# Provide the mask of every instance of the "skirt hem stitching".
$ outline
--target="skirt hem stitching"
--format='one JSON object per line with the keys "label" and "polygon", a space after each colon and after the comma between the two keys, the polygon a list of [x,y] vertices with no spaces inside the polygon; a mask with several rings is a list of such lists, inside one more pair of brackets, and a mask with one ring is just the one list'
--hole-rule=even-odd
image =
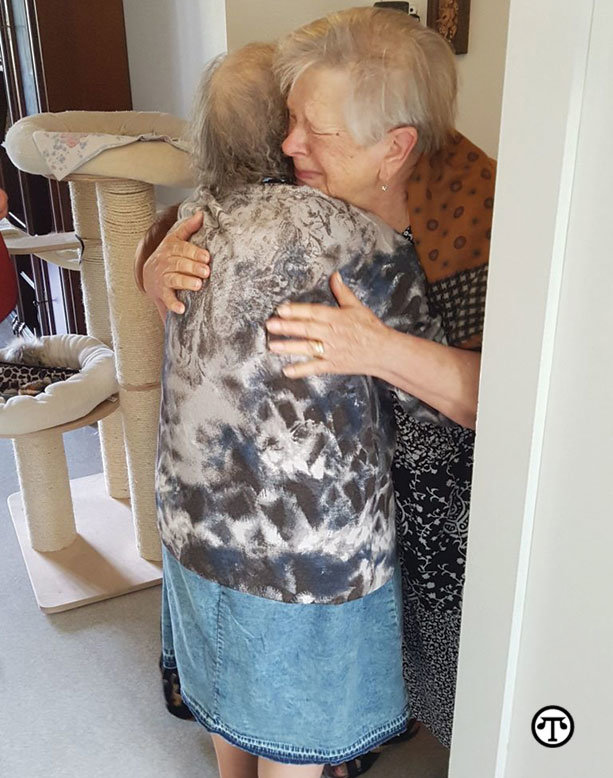
{"label": "skirt hem stitching", "polygon": [[354,744],[344,751],[336,750],[326,752],[322,750],[296,748],[247,736],[236,732],[204,710],[182,690],[181,694],[184,701],[198,722],[211,733],[220,735],[230,743],[248,752],[277,762],[291,764],[339,764],[355,758],[386,742],[406,729],[409,717],[408,704],[402,712],[388,723],[378,727],[367,735],[360,737]]}

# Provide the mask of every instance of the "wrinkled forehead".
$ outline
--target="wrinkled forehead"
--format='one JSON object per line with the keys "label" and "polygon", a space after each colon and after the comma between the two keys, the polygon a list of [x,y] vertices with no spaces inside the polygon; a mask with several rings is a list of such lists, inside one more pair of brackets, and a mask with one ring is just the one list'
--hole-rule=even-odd
{"label": "wrinkled forehead", "polygon": [[349,73],[345,70],[340,69],[322,68],[311,67],[299,76],[288,95],[287,102],[288,109],[297,116],[304,118],[311,123],[323,122],[344,125],[345,108],[351,85]]}

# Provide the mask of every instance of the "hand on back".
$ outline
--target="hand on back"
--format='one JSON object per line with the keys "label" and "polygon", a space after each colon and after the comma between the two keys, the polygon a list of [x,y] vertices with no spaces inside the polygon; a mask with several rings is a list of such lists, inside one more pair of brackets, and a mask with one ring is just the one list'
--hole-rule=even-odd
{"label": "hand on back", "polygon": [[159,242],[159,233],[163,222],[158,222],[141,242],[137,254],[137,266],[140,254],[149,257],[144,261],[142,277],[142,287],[146,293],[154,302],[163,319],[167,309],[179,314],[184,312],[184,307],[177,297],[176,291],[186,289],[196,290],[201,288],[203,280],[209,277],[210,271],[208,265],[210,258],[208,252],[189,242],[192,235],[199,230],[202,224],[202,213],[199,212],[182,221]]}

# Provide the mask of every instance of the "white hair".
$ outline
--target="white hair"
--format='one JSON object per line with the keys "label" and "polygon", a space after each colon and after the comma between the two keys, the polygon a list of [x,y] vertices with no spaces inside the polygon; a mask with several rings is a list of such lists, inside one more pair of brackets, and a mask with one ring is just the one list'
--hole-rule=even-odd
{"label": "white hair", "polygon": [[344,107],[347,127],[358,143],[368,145],[377,142],[392,128],[411,125],[418,130],[417,151],[434,152],[444,144],[453,128],[457,93],[457,76],[454,56],[448,44],[438,33],[424,26],[408,15],[392,10],[363,7],[336,12],[296,30],[281,41],[275,67],[283,93],[287,94],[303,74],[311,68],[344,70],[350,74],[351,88]]}

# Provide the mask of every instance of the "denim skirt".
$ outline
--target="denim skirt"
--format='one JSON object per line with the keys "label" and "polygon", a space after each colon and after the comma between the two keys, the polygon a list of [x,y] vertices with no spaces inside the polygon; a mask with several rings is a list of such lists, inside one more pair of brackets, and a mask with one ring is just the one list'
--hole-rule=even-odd
{"label": "denim skirt", "polygon": [[163,552],[162,651],[164,667],[178,669],[183,699],[198,722],[240,749],[273,761],[296,764],[345,762],[367,751],[406,729],[408,718],[408,704],[402,675],[400,575],[364,597],[340,605],[286,603],[243,593],[212,582],[185,568],[165,548]]}

